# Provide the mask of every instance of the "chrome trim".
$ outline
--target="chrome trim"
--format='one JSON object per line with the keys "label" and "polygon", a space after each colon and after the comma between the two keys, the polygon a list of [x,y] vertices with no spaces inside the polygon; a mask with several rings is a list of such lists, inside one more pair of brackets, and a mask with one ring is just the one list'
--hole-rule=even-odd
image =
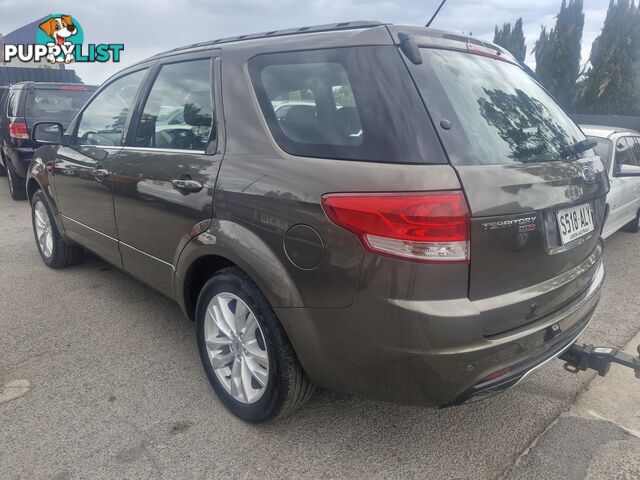
{"label": "chrome trim", "polygon": [[69,220],[74,223],[89,230],[102,236],[108,239],[118,243],[119,246],[125,246],[134,251],[142,254],[168,266],[175,272],[175,267],[170,263],[156,257],[140,250],[130,245],[120,241],[117,239],[103,233],[94,229],[63,214],[59,214],[66,220]]}
{"label": "chrome trim", "polygon": [[60,216],[63,217],[63,221],[69,220],[70,221],[80,226],[100,235],[106,238],[115,242],[119,241],[115,238],[105,234],[97,230],[73,219],[61,213],[60,212]]}
{"label": "chrome trim", "polygon": [[585,323],[584,327],[578,332],[568,344],[555,354],[549,357],[540,363],[534,366],[530,369],[525,372],[512,386],[508,387],[508,389],[512,388],[516,386],[530,374],[548,363],[552,360],[556,359],[572,346],[573,346],[578,339],[590,324],[594,314],[593,312]]}
{"label": "chrome trim", "polygon": [[143,151],[154,152],[163,153],[161,152],[169,153],[192,154],[197,154],[202,155],[207,152],[204,150],[197,150],[175,149],[170,149],[150,147],[142,147],[124,146],[122,150],[137,151]]}
{"label": "chrome trim", "polygon": [[98,149],[113,150],[120,150],[124,147],[122,146],[106,146],[98,145],[82,144],[79,144],[75,145],[71,145],[71,147],[90,147]]}
{"label": "chrome trim", "polygon": [[118,241],[119,245],[124,246],[136,252],[144,255],[158,262],[159,262],[168,266],[175,272],[175,266],[170,263],[156,257],[138,249],[130,245],[120,241]]}

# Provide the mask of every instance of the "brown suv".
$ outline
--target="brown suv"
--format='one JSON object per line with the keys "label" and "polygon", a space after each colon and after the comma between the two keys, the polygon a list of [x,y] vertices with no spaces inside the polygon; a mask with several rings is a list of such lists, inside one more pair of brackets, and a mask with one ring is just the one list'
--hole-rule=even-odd
{"label": "brown suv", "polygon": [[237,416],[256,423],[292,411],[310,397],[314,385],[395,401],[441,406],[467,402],[504,390],[573,344],[592,317],[604,277],[601,233],[608,185],[603,165],[578,127],[505,50],[477,39],[422,28],[357,22],[222,39],[175,49],[125,69],[104,83],[65,132],[55,122],[35,125],[33,137],[45,145],[35,153],[27,182],[37,246],[45,263],[55,269],[79,262],[84,247],[175,300],[196,324],[198,346],[207,376],[223,403]]}

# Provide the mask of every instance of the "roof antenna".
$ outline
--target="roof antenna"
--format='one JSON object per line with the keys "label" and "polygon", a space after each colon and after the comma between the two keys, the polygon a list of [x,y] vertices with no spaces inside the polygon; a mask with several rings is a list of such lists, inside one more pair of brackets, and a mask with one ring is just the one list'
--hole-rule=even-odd
{"label": "roof antenna", "polygon": [[437,9],[431,18],[425,26],[427,27],[431,27],[430,26],[442,8],[446,2],[448,0],[442,0],[442,1]]}

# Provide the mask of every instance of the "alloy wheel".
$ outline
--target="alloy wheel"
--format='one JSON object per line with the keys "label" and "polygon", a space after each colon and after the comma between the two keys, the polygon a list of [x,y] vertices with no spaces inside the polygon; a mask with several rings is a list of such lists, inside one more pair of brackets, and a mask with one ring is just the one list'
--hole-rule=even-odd
{"label": "alloy wheel", "polygon": [[50,221],[48,213],[44,204],[41,200],[37,200],[34,207],[34,214],[36,235],[39,246],[44,256],[48,258],[51,257],[53,250],[53,237],[51,221]]}
{"label": "alloy wheel", "polygon": [[204,322],[204,337],[209,360],[217,378],[229,395],[241,403],[252,404],[258,401],[265,392],[269,377],[269,355],[262,329],[250,307],[240,298],[232,293],[222,292],[214,296],[207,307]]}
{"label": "alloy wheel", "polygon": [[7,170],[7,177],[11,194],[13,195],[14,191],[13,177],[12,173],[8,168]]}

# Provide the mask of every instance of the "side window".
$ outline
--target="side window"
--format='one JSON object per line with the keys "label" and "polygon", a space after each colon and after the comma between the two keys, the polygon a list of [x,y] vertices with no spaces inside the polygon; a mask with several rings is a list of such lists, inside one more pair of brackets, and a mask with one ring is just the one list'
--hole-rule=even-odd
{"label": "side window", "polygon": [[640,166],[640,154],[638,145],[633,137],[624,137],[620,139],[619,138],[616,149],[616,165],[629,165]]}
{"label": "side window", "polygon": [[279,127],[287,138],[294,142],[306,144],[342,146],[361,146],[364,140],[360,119],[347,72],[340,63],[309,63],[270,65],[265,67],[261,73],[261,81],[276,117]]}
{"label": "side window", "polygon": [[[634,158],[635,162],[634,165],[640,167],[640,137],[633,137],[634,145],[633,149],[634,151]],[[632,140],[631,138],[628,140]]]}
{"label": "side window", "polygon": [[252,85],[270,133],[280,148],[286,152],[296,156],[391,163],[443,163],[444,156],[431,121],[415,87],[395,47],[364,46],[262,54],[252,58],[248,64]]}
{"label": "side window", "polygon": [[122,144],[125,125],[137,92],[146,74],[146,70],[140,70],[120,78],[111,83],[96,96],[82,114],[73,143],[78,144],[104,146],[117,146]]}
{"label": "side window", "polygon": [[20,94],[19,96],[20,91],[15,89],[10,91],[7,103],[7,116],[12,117],[18,116],[18,108],[19,100]]}
{"label": "side window", "polygon": [[136,133],[134,145],[140,147],[201,151],[205,151],[212,134],[214,114],[212,95],[211,62],[209,59],[163,65],[155,80],[145,104]]}

